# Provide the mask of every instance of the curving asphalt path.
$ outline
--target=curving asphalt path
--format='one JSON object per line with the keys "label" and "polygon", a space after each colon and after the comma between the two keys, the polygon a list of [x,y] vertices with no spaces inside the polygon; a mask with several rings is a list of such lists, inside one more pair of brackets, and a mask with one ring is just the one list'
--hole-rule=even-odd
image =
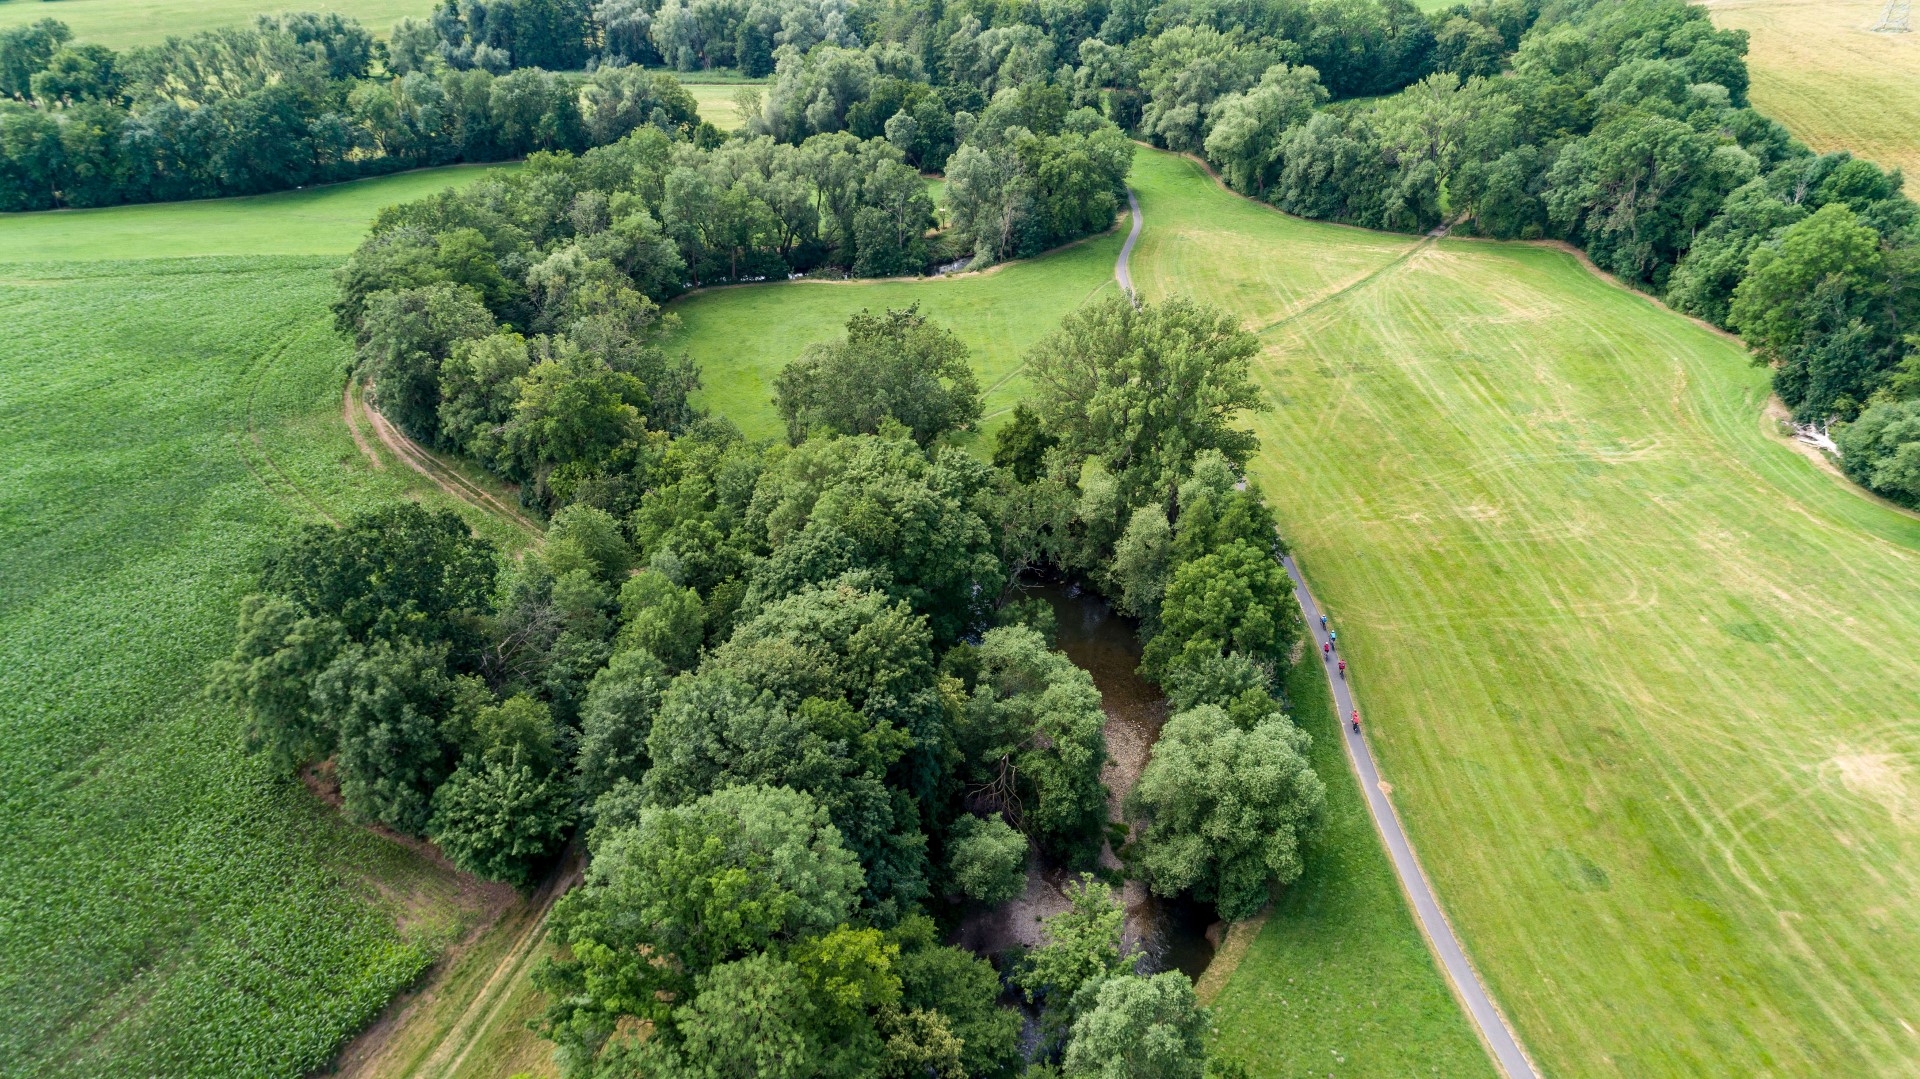
{"label": "curving asphalt path", "polygon": [[1134,191],[1128,186],[1127,193],[1131,216],[1131,225],[1129,234],[1117,259],[1115,270],[1115,276],[1124,293],[1128,295],[1136,306],[1140,303],[1130,275],[1129,263],[1131,254],[1141,233],[1143,221],[1140,206]]}
{"label": "curving asphalt path", "polygon": [[[1348,680],[1329,671],[1343,741],[1366,798],[1370,813],[1391,857],[1395,872],[1410,900],[1430,946],[1500,1068],[1511,1079],[1536,1079],[1536,1072],[1488,994],[1442,912],[1382,784],[1363,734],[1354,731],[1349,721],[1356,709]],[[1332,642],[1320,625],[1321,612],[1291,556],[1282,559],[1294,587],[1295,597],[1312,634],[1312,652],[1322,652],[1322,646]]]}
{"label": "curving asphalt path", "polygon": [[[1341,732],[1349,761],[1356,772],[1374,822],[1388,850],[1396,874],[1415,911],[1427,941],[1500,1069],[1511,1079],[1538,1079],[1536,1072],[1466,956],[1421,869],[1395,811],[1383,788],[1364,736],[1353,730],[1348,720],[1356,710],[1348,680],[1330,676]],[[1294,586],[1296,599],[1311,633],[1314,652],[1331,641],[1319,622],[1321,612],[1291,555],[1281,560]],[[1116,262],[1115,276],[1122,289],[1138,304],[1129,269],[1130,256],[1142,231],[1143,217],[1135,191],[1127,190],[1132,219],[1130,231]]]}

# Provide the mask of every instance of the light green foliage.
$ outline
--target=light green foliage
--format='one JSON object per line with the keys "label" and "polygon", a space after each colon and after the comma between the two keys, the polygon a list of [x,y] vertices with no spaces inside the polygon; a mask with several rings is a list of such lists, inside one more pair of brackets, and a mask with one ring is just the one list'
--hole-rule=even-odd
{"label": "light green foliage", "polygon": [[1157,620],[1160,603],[1172,571],[1172,531],[1165,509],[1158,503],[1136,508],[1115,548],[1109,571],[1118,606],[1127,613],[1152,624]]}
{"label": "light green foliage", "polygon": [[950,835],[950,869],[955,884],[962,893],[985,906],[997,906],[1021,895],[1026,887],[1027,838],[999,817],[986,818],[968,815],[955,822]]}
{"label": "light green foliage", "polygon": [[623,779],[637,783],[643,775],[649,759],[646,748],[653,720],[670,678],[666,665],[645,649],[629,649],[615,653],[604,668],[592,678],[581,712],[581,733],[575,761],[580,798],[589,803]]}
{"label": "light green foliage", "polygon": [[1161,630],[1145,647],[1141,669],[1149,678],[1162,679],[1176,666],[1199,662],[1211,656],[1238,651],[1269,665],[1283,660],[1299,632],[1299,613],[1292,603],[1290,581],[1271,553],[1238,541],[1179,566],[1168,585],[1160,617]]}
{"label": "light green foliage", "polygon": [[546,1033],[571,1052],[592,1055],[620,1015],[663,1018],[668,1010],[656,992],[686,993],[700,974],[773,945],[825,933],[853,912],[861,871],[820,806],[810,796],[781,788],[749,786],[725,788],[685,806],[646,809],[635,825],[609,833],[596,849],[584,887],[562,899],[555,912],[554,931],[570,949],[570,958],[552,960],[536,977],[549,994]]}
{"label": "light green foliage", "polygon": [[1314,69],[1277,64],[1263,72],[1258,85],[1244,92],[1228,95],[1213,102],[1208,111],[1212,126],[1205,138],[1205,155],[1219,167],[1229,185],[1241,192],[1257,196],[1264,194],[1280,161],[1278,132],[1302,122],[1328,97]]}
{"label": "light green foliage", "polygon": [[1014,979],[1031,1002],[1044,1001],[1050,1010],[1065,1011],[1083,986],[1098,983],[1128,968],[1128,962],[1121,950],[1121,933],[1126,916],[1108,886],[1083,873],[1077,883],[1070,882],[1065,889],[1071,909],[1048,917],[1044,923],[1046,943],[1032,952]]}
{"label": "light green foliage", "polygon": [[922,446],[945,433],[972,426],[981,416],[979,394],[965,345],[950,330],[921,316],[916,306],[879,315],[863,311],[849,319],[844,340],[814,344],[780,373],[775,398],[792,443],[803,441],[811,431],[826,434],[875,434],[889,421],[903,425]]}
{"label": "light green foliage", "polygon": [[557,733],[549,706],[544,702],[524,694],[518,694],[496,705],[491,704],[481,707],[473,719],[473,731],[468,755],[489,760],[514,761],[531,767],[543,776],[551,772],[560,762],[556,741]]}
{"label": "light green foliage", "polygon": [[1229,459],[1243,460],[1258,442],[1238,425],[1241,412],[1267,407],[1250,380],[1251,363],[1259,342],[1224,311],[1179,297],[1137,308],[1118,296],[1088,303],[1067,316],[1059,329],[1030,350],[1027,357],[1037,405],[1048,429],[1075,460],[1099,457],[1118,483],[1119,504],[1128,510],[1151,500],[1168,500],[1195,455],[1209,449],[1223,451]]}
{"label": "light green foliage", "polygon": [[1107,756],[1101,700],[1090,675],[1026,626],[1003,626],[987,632],[973,653],[978,677],[955,732],[975,785],[1002,811],[1016,815],[1018,824],[1045,850],[1074,859],[1087,859],[1096,853],[1107,814],[1105,789],[1099,777]]}
{"label": "light green foliage", "polygon": [[1147,825],[1137,840],[1141,868],[1158,895],[1188,892],[1217,907],[1223,920],[1238,921],[1257,913],[1267,902],[1270,886],[1292,884],[1304,871],[1302,848],[1317,828],[1326,791],[1304,755],[1312,740],[1281,714],[1271,714],[1244,730],[1219,706],[1203,705],[1174,716],[1163,729],[1151,759],[1128,798],[1129,813]]}
{"label": "light green foliage", "polygon": [[[586,505],[570,505],[555,515],[548,529],[548,543],[570,543],[576,545],[589,562],[589,566],[598,577],[620,586],[625,581],[633,564],[634,554],[613,517],[598,507]],[[564,572],[563,568],[556,564],[555,572]]]}
{"label": "light green foliage", "polygon": [[1077,1012],[1060,1074],[1067,1079],[1201,1079],[1207,1067],[1205,1039],[1210,1029],[1210,1013],[1198,1004],[1191,981],[1182,972],[1169,971],[1148,977],[1122,975],[1084,986],[1078,995]]}
{"label": "light green foliage", "polygon": [[535,867],[556,851],[572,825],[572,796],[562,779],[528,763],[519,752],[468,759],[432,795],[433,814],[427,832],[455,864],[465,871],[525,888]]}
{"label": "light green foliage", "polygon": [[621,587],[619,599],[623,626],[620,632],[621,647],[645,649],[675,669],[690,668],[698,656],[704,633],[704,610],[697,593],[690,589],[676,586],[659,573],[644,571],[627,579]]}

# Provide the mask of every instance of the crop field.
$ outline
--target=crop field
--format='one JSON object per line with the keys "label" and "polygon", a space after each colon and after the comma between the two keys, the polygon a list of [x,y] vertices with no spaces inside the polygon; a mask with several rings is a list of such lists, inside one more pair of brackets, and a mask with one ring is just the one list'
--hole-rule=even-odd
{"label": "crop field", "polygon": [[1260,379],[1276,409],[1255,422],[1264,447],[1254,466],[1320,598],[1336,618],[1384,775],[1451,919],[1531,1052],[1550,1075],[1911,1074],[1920,1069],[1920,906],[1920,696],[1920,522],[1862,497],[1773,437],[1761,420],[1768,382],[1738,345],[1586,271],[1572,256],[1547,247],[1381,237],[1290,219],[1222,192],[1186,160],[1144,153],[1134,169],[1148,227],[1133,261],[1136,281],[1153,298],[1179,289],[1232,305],[1264,338]]}
{"label": "crop field", "polygon": [[222,255],[346,255],[359,243],[380,208],[469,182],[492,168],[515,168],[512,163],[500,166],[454,166],[257,196],[87,209],[8,214],[0,218],[0,257],[19,262],[158,258]]}
{"label": "crop field", "polygon": [[377,36],[385,39],[392,24],[401,17],[426,17],[434,5],[428,0],[333,0],[305,6],[274,0],[60,0],[59,4],[16,0],[0,3],[0,28],[53,18],[68,24],[78,40],[101,43],[117,49],[160,42],[169,36],[181,36],[205,30],[249,24],[257,14],[310,9],[334,11],[358,20]]}
{"label": "crop field", "polygon": [[1062,315],[1104,289],[1117,288],[1111,274],[1123,237],[1115,231],[1038,258],[988,271],[936,280],[918,279],[850,282],[802,281],[716,288],[697,292],[674,302],[668,309],[679,316],[682,326],[664,345],[670,351],[684,351],[700,364],[705,382],[696,402],[733,419],[750,437],[770,437],[784,432],[773,402],[773,380],[808,344],[841,335],[848,316],[863,309],[879,310],[918,303],[924,313],[950,327],[969,346],[986,407],[982,434],[996,430],[1025,390],[1019,367],[1025,347],[1054,328]]}
{"label": "crop field", "polygon": [[[226,650],[239,599],[264,546],[296,526],[405,496],[452,505],[403,467],[371,468],[339,419],[346,345],[331,332],[326,308],[336,256],[0,263],[0,307],[9,330],[0,348],[0,663],[0,828],[13,838],[0,854],[0,1074],[30,1076],[165,1074],[297,1076],[318,1065],[476,919],[487,900],[464,879],[375,834],[346,825],[301,785],[240,752],[236,717],[203,696],[207,666]],[[177,208],[177,240],[188,244],[210,227],[207,207],[237,214],[252,199]],[[371,209],[340,223],[331,241],[317,222],[303,226],[311,249],[346,250],[359,238]],[[77,255],[113,249],[77,224],[118,212],[64,214]],[[474,513],[474,524],[507,545],[517,540],[506,528]],[[12,259],[19,250],[12,220],[0,224],[0,248]],[[151,249],[168,250],[167,230],[154,226]]]}
{"label": "crop field", "polygon": [[1920,33],[1893,34],[1868,32],[1885,6],[1884,0],[1708,0],[1716,25],[1750,32],[1749,61],[1752,103],[1818,151],[1847,150],[1886,166],[1903,168],[1910,178],[1920,172]]}

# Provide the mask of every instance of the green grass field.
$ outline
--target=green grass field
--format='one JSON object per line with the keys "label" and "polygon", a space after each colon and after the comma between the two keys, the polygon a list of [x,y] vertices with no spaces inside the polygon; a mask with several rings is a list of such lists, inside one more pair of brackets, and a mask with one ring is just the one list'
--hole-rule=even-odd
{"label": "green grass field", "polygon": [[1143,154],[1134,171],[1148,225],[1133,270],[1149,297],[1181,289],[1229,305],[1264,332],[1259,379],[1276,408],[1255,423],[1265,448],[1254,465],[1317,592],[1337,621],[1383,772],[1454,925],[1529,1049],[1552,1076],[1910,1074],[1920,1069],[1920,903],[1920,695],[1920,522],[1872,503],[1771,437],[1761,424],[1768,380],[1736,344],[1601,279],[1553,248],[1380,237],[1290,219],[1225,194],[1183,159]]}
{"label": "green grass field", "polygon": [[1753,104],[1819,151],[1848,150],[1887,167],[1902,167],[1910,177],[1920,170],[1920,34],[1869,33],[1885,6],[1884,0],[1710,0],[1707,4],[1718,26],[1749,31],[1751,36],[1748,60]]}
{"label": "green grass field", "polygon": [[683,325],[665,344],[669,351],[684,351],[700,363],[705,383],[697,403],[732,418],[751,437],[771,437],[785,432],[772,403],[774,377],[809,344],[842,334],[849,314],[919,303],[923,312],[951,327],[969,345],[986,406],[982,434],[996,430],[1025,390],[1019,370],[1024,349],[1058,324],[1060,316],[1104,289],[1116,288],[1111,274],[1123,237],[1110,233],[1033,260],[1007,265],[988,272],[938,279],[844,282],[803,281],[718,288],[694,293],[669,305]]}
{"label": "green grass field", "polygon": [[743,126],[745,121],[736,104],[736,97],[743,90],[760,90],[765,84],[763,80],[704,81],[708,76],[700,74],[681,74],[677,76],[695,98],[700,117],[712,123],[723,132],[732,132]]}
{"label": "green grass field", "polygon": [[1290,717],[1314,738],[1310,759],[1327,786],[1324,833],[1307,854],[1308,873],[1279,900],[1214,1002],[1216,1050],[1245,1064],[1254,1077],[1305,1076],[1328,1072],[1359,1077],[1438,1075],[1453,1079],[1492,1078],[1497,1073],[1438,970],[1408,910],[1343,749],[1324,668],[1310,656],[1289,673]]}
{"label": "green grass field", "polygon": [[[239,599],[266,545],[299,525],[407,496],[454,505],[396,462],[371,469],[341,421],[341,379],[348,352],[326,313],[337,256],[0,263],[0,308],[8,325],[0,360],[0,784],[0,910],[0,1074],[38,1077],[155,1074],[297,1076],[322,1063],[478,915],[471,883],[339,818],[299,785],[240,753],[237,717],[204,699],[206,668],[226,650]],[[342,253],[358,241],[374,208],[424,177],[343,188],[362,202],[287,224],[283,197],[141,208],[142,231],[127,233],[122,210],[0,220],[0,252],[51,257],[61,250],[42,221],[58,221],[74,261],[113,251],[152,253],[241,245]],[[470,513],[475,526],[507,544],[520,540],[495,521]],[[27,244],[12,241],[21,228],[42,230]]]}
{"label": "green grass field", "polygon": [[13,0],[0,3],[0,28],[51,18],[67,23],[78,40],[101,43],[117,49],[160,42],[169,36],[179,36],[222,27],[250,24],[256,14],[293,10],[334,10],[359,21],[378,37],[385,38],[392,24],[401,17],[426,17],[434,5],[427,0],[333,0],[307,5],[277,0],[61,0],[57,3]]}
{"label": "green grass field", "polygon": [[74,210],[0,214],[0,257],[12,262],[155,258],[221,255],[346,255],[359,243],[376,213],[383,207],[477,179],[490,168],[514,168],[507,166],[453,166],[258,196]]}

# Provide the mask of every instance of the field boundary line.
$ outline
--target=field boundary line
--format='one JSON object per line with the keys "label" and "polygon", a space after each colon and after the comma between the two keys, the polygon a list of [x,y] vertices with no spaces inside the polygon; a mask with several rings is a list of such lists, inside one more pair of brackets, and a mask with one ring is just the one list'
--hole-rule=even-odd
{"label": "field boundary line", "polygon": [[[1353,730],[1347,717],[1357,712],[1349,679],[1329,677],[1336,708],[1336,724],[1341,733],[1349,764],[1362,790],[1377,833],[1388,852],[1398,881],[1432,954],[1497,1067],[1510,1079],[1538,1079],[1538,1073],[1507,1019],[1492,998],[1444,912],[1402,826],[1363,735]],[[1315,645],[1331,644],[1330,635],[1318,625],[1320,610],[1291,553],[1280,559],[1293,584],[1295,597]]]}

